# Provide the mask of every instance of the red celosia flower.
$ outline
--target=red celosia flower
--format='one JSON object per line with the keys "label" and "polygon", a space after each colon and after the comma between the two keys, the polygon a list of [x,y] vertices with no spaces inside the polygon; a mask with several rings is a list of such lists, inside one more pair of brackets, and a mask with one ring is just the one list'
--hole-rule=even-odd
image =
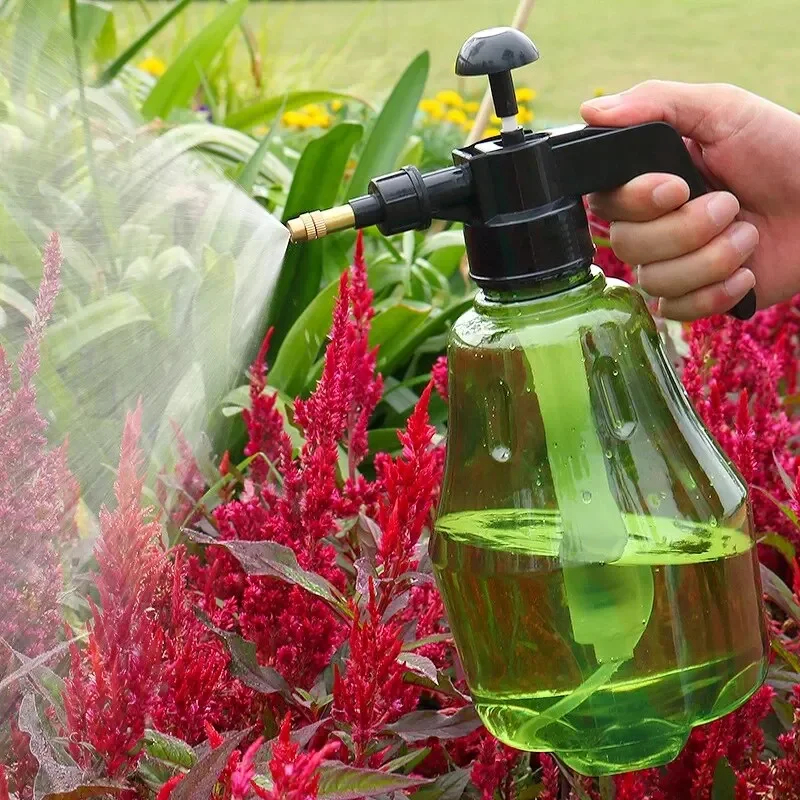
{"label": "red celosia flower", "polygon": [[301,753],[298,745],[291,740],[291,719],[289,715],[284,718],[278,738],[274,745],[269,767],[274,787],[269,791],[253,784],[256,795],[267,800],[313,800],[317,799],[320,778],[318,770],[323,761],[335,752],[337,745],[332,743],[323,747],[320,751],[313,753]]}
{"label": "red celosia flower", "polygon": [[143,734],[148,713],[160,676],[163,634],[153,609],[159,581],[164,576],[165,559],[157,543],[160,527],[150,519],[150,510],[142,507],[142,455],[138,445],[142,412],[141,405],[127,418],[123,435],[118,476],[115,484],[116,510],[102,508],[100,515],[101,534],[94,550],[99,569],[96,581],[102,607],[93,606],[92,620],[86,650],[71,645],[71,672],[65,684],[64,701],[73,757],[82,765],[89,765],[89,754],[81,743],[90,744],[103,761],[109,777],[123,777],[136,763],[135,746]]}
{"label": "red celosia flower", "polygon": [[[77,485],[68,468],[66,446],[48,451],[45,433],[48,424],[37,410],[34,380],[39,368],[39,347],[59,291],[62,257],[59,237],[53,233],[44,251],[42,279],[35,305],[35,315],[26,332],[26,338],[16,364],[17,386],[4,348],[0,345],[0,519],[3,523],[0,543],[0,636],[16,650],[36,656],[55,642],[61,629],[57,600],[61,587],[60,549],[75,536],[74,512],[77,499]],[[0,647],[0,674],[4,674],[14,661],[5,647]],[[0,698],[0,723],[7,717],[14,697]]]}
{"label": "red celosia flower", "polygon": [[378,522],[382,532],[379,555],[384,567],[383,577],[388,583],[381,602],[388,604],[398,577],[409,570],[414,560],[414,548],[424,528],[430,524],[434,508],[438,499],[443,467],[443,448],[433,447],[434,427],[429,424],[428,408],[432,387],[429,383],[409,418],[405,431],[398,434],[403,448],[401,456],[395,459],[382,455],[376,458],[376,467],[381,491],[378,507]]}
{"label": "red celosia flower", "polygon": [[[542,772],[541,776],[543,787],[543,791],[538,800],[559,800],[561,792],[560,787],[561,778],[558,766],[553,758],[548,754],[540,754],[539,759]],[[638,800],[643,800],[643,798],[638,798]]]}
{"label": "red celosia flower", "polygon": [[384,623],[376,601],[374,585],[370,580],[368,602],[363,610],[353,603],[354,618],[349,639],[350,651],[343,675],[335,667],[333,716],[349,726],[355,747],[356,763],[363,763],[368,744],[386,726],[411,709],[406,698],[402,665],[396,660],[402,649],[401,627],[395,623]]}
{"label": "red celosia flower", "polygon": [[250,793],[252,780],[256,774],[255,763],[255,758],[264,741],[263,737],[259,737],[249,747],[239,761],[231,776],[230,780],[231,800],[245,800]]}
{"label": "red celosia flower", "polygon": [[440,356],[434,364],[432,370],[432,379],[435,389],[444,400],[448,401],[448,361],[446,356]]}
{"label": "red celosia flower", "polygon": [[482,741],[479,754],[471,769],[471,778],[473,783],[481,792],[482,800],[491,800],[499,789],[502,797],[511,798],[512,771],[521,756],[519,752],[500,743],[489,735],[485,734]]}
{"label": "red celosia flower", "polygon": [[[629,265],[620,260],[609,246],[602,244],[597,245],[594,261],[603,271],[607,277],[623,280],[630,284],[635,283],[635,276]],[[610,240],[610,227],[608,223],[598,217],[586,207],[587,217],[592,236],[606,241]]]}

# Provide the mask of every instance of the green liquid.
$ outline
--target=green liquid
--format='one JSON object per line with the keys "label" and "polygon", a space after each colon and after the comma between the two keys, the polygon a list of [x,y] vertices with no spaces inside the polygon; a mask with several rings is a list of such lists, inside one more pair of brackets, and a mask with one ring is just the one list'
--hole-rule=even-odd
{"label": "green liquid", "polygon": [[[624,516],[629,538],[621,557],[612,564],[560,565],[561,525],[554,513],[507,509],[447,514],[438,521],[430,549],[436,574],[477,711],[495,738],[525,751],[553,751],[580,774],[601,775],[663,765],[679,754],[693,726],[711,721],[735,709],[759,687],[766,674],[765,631],[760,610],[761,591],[756,554],[751,537],[741,530],[676,522],[665,518]],[[599,661],[595,647],[574,641],[573,622],[585,629],[612,632],[637,607],[642,632],[630,656]],[[652,605],[645,614],[624,587],[637,586],[643,574],[652,590]],[[569,594],[565,585],[565,570],[575,571],[568,578]]]}

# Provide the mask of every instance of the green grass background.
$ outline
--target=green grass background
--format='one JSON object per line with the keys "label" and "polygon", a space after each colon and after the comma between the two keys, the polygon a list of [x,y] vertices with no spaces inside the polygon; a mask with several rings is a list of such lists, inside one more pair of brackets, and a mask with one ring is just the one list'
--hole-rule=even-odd
{"label": "green grass background", "polygon": [[[567,120],[576,117],[578,104],[598,87],[610,93],[651,77],[692,81],[724,81],[738,84],[800,111],[800,0],[537,0],[527,31],[542,51],[539,63],[524,70],[519,82],[538,90],[537,109],[540,119]],[[510,23],[518,0],[292,0],[253,3],[246,15],[258,38],[268,78],[266,92],[308,87],[350,90],[377,99],[386,91],[416,53],[428,49],[432,60],[430,91],[451,87],[476,96],[484,88],[479,78],[459,83],[453,74],[454,58],[462,41],[477,29]],[[190,7],[179,24],[161,34],[147,53],[169,60],[180,40],[198,28],[218,10],[218,4],[207,2]],[[145,14],[136,3],[117,3],[122,22],[119,39],[125,42],[144,24]],[[248,67],[243,46],[234,57],[236,74],[246,79]],[[165,3],[147,2],[153,16],[163,10]]]}

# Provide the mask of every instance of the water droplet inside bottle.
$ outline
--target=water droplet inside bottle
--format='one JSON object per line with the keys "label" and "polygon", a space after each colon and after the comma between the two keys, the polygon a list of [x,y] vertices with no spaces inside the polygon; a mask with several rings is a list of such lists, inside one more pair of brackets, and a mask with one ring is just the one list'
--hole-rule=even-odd
{"label": "water droplet inside bottle", "polygon": [[718,522],[716,518],[712,517],[710,518],[709,519],[709,524],[712,528],[716,528],[718,526]]}
{"label": "water droplet inside bottle", "polygon": [[660,507],[662,499],[661,495],[653,493],[648,495],[647,499],[649,506],[653,509],[657,509]]}
{"label": "water droplet inside bottle", "polygon": [[506,463],[510,459],[511,453],[510,449],[503,445],[497,445],[492,449],[491,454],[493,459],[500,463]]}
{"label": "water droplet inside bottle", "polygon": [[611,450],[606,450],[605,452],[605,456],[607,459],[611,459],[613,456]]}
{"label": "water droplet inside bottle", "polygon": [[586,490],[587,491],[583,491],[581,496],[584,503],[588,504],[590,503],[592,499],[592,495],[590,491]]}

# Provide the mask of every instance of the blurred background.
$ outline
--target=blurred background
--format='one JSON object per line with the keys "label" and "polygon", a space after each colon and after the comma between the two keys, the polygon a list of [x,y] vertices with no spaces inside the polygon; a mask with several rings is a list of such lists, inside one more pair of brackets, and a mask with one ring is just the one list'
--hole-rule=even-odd
{"label": "blurred background", "polygon": [[[792,0],[585,0],[536,0],[527,30],[541,50],[541,61],[523,73],[526,81],[538,92],[537,114],[548,119],[574,119],[579,102],[597,91],[614,92],[646,78],[733,82],[789,106],[800,105],[800,47],[797,40],[800,27],[800,3]],[[458,86],[453,73],[454,58],[462,41],[476,29],[511,23],[518,0],[273,0],[251,3],[247,15],[264,58],[267,81],[276,90],[324,85],[376,97],[387,91],[413,55],[427,49],[432,57],[428,90],[457,89],[463,94],[479,94],[484,87],[469,82]],[[152,42],[152,54],[168,62],[190,30],[200,27],[218,11],[214,2],[194,3],[182,19]],[[119,12],[121,39],[132,39],[148,18],[160,15],[169,3],[126,0],[113,3]],[[242,47],[234,58],[238,69],[247,74],[247,55]]]}

